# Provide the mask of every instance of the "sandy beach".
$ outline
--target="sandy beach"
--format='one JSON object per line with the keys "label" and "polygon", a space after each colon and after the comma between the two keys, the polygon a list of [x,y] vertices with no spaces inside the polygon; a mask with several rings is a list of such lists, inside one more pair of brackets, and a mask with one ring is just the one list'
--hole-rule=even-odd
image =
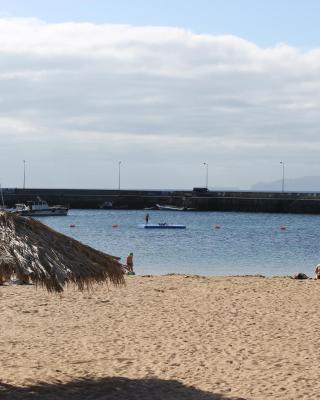
{"label": "sandy beach", "polygon": [[91,292],[82,293],[69,287],[62,296],[49,294],[43,289],[32,286],[0,286],[1,308],[0,349],[0,397],[6,399],[69,399],[73,400],[88,399],[204,399],[209,400],[222,399],[318,399],[320,391],[319,371],[320,355],[320,282],[312,280],[301,281],[285,278],[241,277],[205,277],[172,275],[168,276],[135,276],[126,278],[127,285],[121,288],[96,285]]}

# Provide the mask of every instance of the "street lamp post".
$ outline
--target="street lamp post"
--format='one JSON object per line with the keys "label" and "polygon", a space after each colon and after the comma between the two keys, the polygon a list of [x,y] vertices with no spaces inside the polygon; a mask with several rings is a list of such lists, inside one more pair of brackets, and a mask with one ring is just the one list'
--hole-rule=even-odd
{"label": "street lamp post", "polygon": [[280,163],[282,166],[282,192],[284,192],[284,188],[285,174],[285,163],[282,161],[280,161]]}
{"label": "street lamp post", "polygon": [[204,162],[203,164],[206,168],[206,179],[205,183],[206,181],[206,186],[205,186],[207,190],[208,188],[208,163]]}
{"label": "street lamp post", "polygon": [[120,192],[121,184],[121,163],[123,162],[119,161],[118,164],[118,189]]}
{"label": "street lamp post", "polygon": [[25,189],[26,173],[25,175],[26,169],[26,160],[23,160],[23,167],[24,165],[23,170],[23,189]]}

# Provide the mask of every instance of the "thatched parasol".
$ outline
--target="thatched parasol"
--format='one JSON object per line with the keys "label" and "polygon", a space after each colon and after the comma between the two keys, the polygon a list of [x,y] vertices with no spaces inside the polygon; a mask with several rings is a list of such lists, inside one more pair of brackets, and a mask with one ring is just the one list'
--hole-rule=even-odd
{"label": "thatched parasol", "polygon": [[37,285],[45,286],[48,291],[62,292],[65,284],[72,283],[76,284],[80,290],[88,288],[95,282],[109,281],[116,285],[124,283],[124,279],[122,269],[117,257],[109,255],[83,244],[76,240],[57,232],[39,221],[30,218],[26,218],[10,212],[0,211],[0,278],[8,280],[14,275],[19,279],[25,282],[32,282]]}

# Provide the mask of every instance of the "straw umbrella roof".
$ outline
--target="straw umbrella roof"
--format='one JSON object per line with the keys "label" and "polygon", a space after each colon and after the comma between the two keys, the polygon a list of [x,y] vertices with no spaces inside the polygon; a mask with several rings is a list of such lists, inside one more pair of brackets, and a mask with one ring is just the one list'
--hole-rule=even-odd
{"label": "straw umbrella roof", "polygon": [[14,275],[18,278],[26,282],[30,281],[37,285],[41,285],[51,292],[62,292],[65,285],[72,282],[81,290],[88,288],[95,282],[110,282],[117,285],[124,283],[124,279],[119,258],[109,255],[85,245],[74,239],[58,232],[38,221],[30,218],[26,218],[10,212],[0,211],[0,278],[8,280]]}

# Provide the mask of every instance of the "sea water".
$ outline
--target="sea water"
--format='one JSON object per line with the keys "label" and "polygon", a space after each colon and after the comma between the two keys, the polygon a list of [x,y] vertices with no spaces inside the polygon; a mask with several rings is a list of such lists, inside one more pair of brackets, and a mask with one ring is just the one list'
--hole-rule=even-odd
{"label": "sea water", "polygon": [[41,217],[40,220],[53,228],[82,242],[112,255],[120,256],[124,263],[128,252],[133,252],[136,274],[158,274],[175,273],[209,275],[227,275],[260,274],[268,276],[279,275],[291,275],[297,272],[305,272],[312,277],[315,264],[320,263],[320,215],[247,213],[223,212],[199,212],[149,211],[149,223],[169,223],[187,225],[185,230],[160,230],[144,229],[138,226],[143,223],[147,211],[139,210],[70,210],[67,217]]}

